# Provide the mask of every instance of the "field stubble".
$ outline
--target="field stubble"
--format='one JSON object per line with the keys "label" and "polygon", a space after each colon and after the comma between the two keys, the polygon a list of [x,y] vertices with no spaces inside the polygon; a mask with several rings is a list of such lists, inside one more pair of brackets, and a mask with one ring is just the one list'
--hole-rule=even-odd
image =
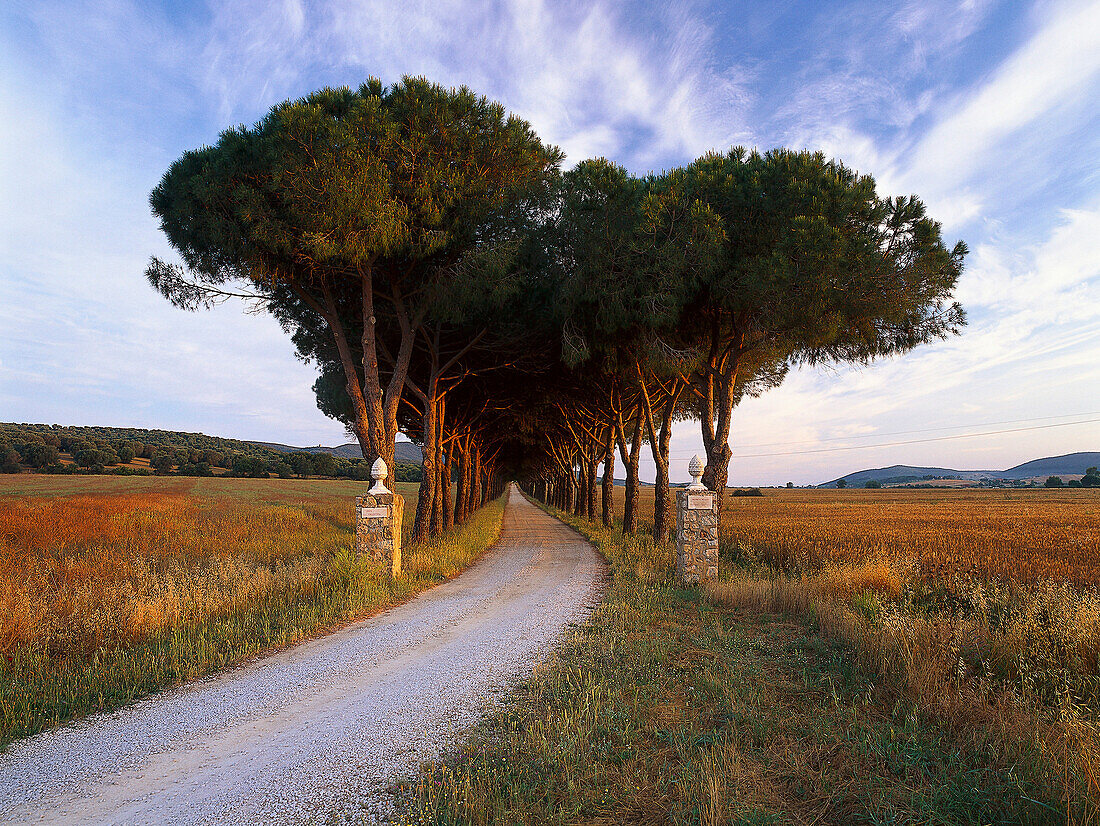
{"label": "field stubble", "polygon": [[[362,483],[332,481],[21,476],[8,478],[0,489],[0,662],[0,747],[14,738],[92,711],[117,706],[147,692],[199,676],[272,647],[281,646],[387,607],[465,567],[498,536],[503,504],[497,501],[439,540],[406,547],[404,576],[392,583],[378,563],[354,558],[354,495],[365,489]],[[416,485],[397,485],[406,503],[405,529],[411,531]]]}

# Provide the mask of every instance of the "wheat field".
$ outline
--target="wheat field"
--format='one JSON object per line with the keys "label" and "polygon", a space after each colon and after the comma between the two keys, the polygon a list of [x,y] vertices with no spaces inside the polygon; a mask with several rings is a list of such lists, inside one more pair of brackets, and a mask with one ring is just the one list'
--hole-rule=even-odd
{"label": "wheat field", "polygon": [[[1074,822],[1100,822],[1100,490],[783,490],[765,490],[762,497],[728,497],[722,513],[719,581],[707,584],[706,593],[713,602],[752,614],[795,615],[808,619],[822,636],[844,645],[852,662],[896,689],[926,717],[961,729],[995,733],[1007,743],[1028,745],[1040,753],[1048,775],[1062,787],[1063,803]],[[642,506],[652,510],[652,492]]]}
{"label": "wheat field", "polygon": [[[765,489],[762,496],[726,497],[721,522],[722,555],[729,559],[763,564],[788,573],[811,571],[825,565],[882,562],[929,580],[966,576],[1015,583],[1057,582],[1080,586],[1100,585],[1100,490],[1094,489],[907,489],[849,490]],[[653,488],[641,489],[641,523],[652,526]],[[622,515],[624,491],[616,486],[616,514]]]}
{"label": "wheat field", "polygon": [[[905,668],[925,694],[936,693],[938,684],[974,687],[985,695],[1007,691],[1030,705],[1084,708],[1100,717],[1100,490],[992,490],[970,489],[800,490],[776,489],[757,497],[727,497],[722,511],[720,543],[721,581],[710,586],[711,595],[725,603],[750,608],[812,615],[825,630],[853,640],[858,649],[879,651],[878,667],[898,668],[884,659],[882,635],[907,652]],[[643,491],[643,508],[652,513],[653,493]]]}
{"label": "wheat field", "polygon": [[849,564],[877,560],[913,567],[923,579],[970,575],[1006,582],[1035,583],[1049,580],[1083,586],[1100,584],[1100,491],[1090,489],[1061,491],[1047,490],[916,489],[898,490],[780,490],[767,490],[762,497],[727,497],[723,517],[724,537],[731,553],[787,570],[811,569],[824,564]]}
{"label": "wheat field", "polygon": [[57,654],[86,653],[108,643],[131,643],[169,627],[196,623],[278,592],[306,592],[315,587],[334,553],[350,551],[353,538],[353,497],[362,483],[195,479],[101,479],[33,477],[9,483],[0,492],[0,612],[6,620],[0,631],[0,654],[17,646],[40,645]]}

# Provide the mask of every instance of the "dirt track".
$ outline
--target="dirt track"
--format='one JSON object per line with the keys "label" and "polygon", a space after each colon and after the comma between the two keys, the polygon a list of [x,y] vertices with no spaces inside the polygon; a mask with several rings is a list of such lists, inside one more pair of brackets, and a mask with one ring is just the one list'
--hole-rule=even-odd
{"label": "dirt track", "polygon": [[387,813],[386,787],[438,753],[486,711],[495,693],[526,673],[568,623],[579,621],[598,598],[604,568],[594,552],[578,535],[527,502],[513,488],[498,545],[467,572],[389,612],[220,675],[151,697],[115,713],[99,715],[17,743],[0,756],[0,822],[95,823],[221,823],[370,822]]}

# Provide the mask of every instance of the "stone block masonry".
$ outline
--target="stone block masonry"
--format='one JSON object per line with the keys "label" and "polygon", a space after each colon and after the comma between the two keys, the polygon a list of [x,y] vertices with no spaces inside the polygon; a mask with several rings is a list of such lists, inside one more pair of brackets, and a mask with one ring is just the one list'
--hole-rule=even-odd
{"label": "stone block masonry", "polygon": [[368,494],[356,497],[356,554],[370,554],[372,559],[385,563],[387,569],[394,578],[401,573],[401,547],[404,500],[401,495],[393,493]]}
{"label": "stone block masonry", "polygon": [[714,491],[699,492],[681,488],[677,493],[677,520],[676,529],[677,573],[682,580],[689,583],[700,582],[718,577],[718,528],[717,497]]}
{"label": "stone block masonry", "polygon": [[693,480],[687,487],[679,489],[676,494],[677,508],[676,536],[677,572],[680,579],[687,583],[697,583],[718,577],[718,525],[717,494],[705,488],[699,481],[704,469],[703,463],[698,455],[691,460],[688,470]]}

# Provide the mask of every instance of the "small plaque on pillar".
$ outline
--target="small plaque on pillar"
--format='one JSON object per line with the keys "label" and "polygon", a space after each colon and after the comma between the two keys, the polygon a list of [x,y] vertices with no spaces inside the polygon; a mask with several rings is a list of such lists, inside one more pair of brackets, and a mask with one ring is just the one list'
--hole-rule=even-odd
{"label": "small plaque on pillar", "polygon": [[709,495],[688,494],[687,499],[687,508],[692,510],[711,509],[713,505],[713,498]]}
{"label": "small plaque on pillar", "polygon": [[360,518],[384,518],[389,516],[389,508],[385,507],[361,507],[359,514]]}

